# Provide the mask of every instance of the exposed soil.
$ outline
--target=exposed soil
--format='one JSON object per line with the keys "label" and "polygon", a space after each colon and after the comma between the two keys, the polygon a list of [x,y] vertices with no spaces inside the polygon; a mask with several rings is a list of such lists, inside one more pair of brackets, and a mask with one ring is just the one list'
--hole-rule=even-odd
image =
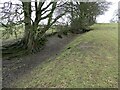
{"label": "exposed soil", "polygon": [[21,77],[25,75],[26,74],[30,73],[31,70],[42,63],[44,61],[50,58],[53,58],[53,61],[55,57],[59,54],[60,54],[61,50],[63,50],[65,46],[73,40],[77,35],[75,34],[70,34],[66,36],[62,36],[62,38],[59,38],[55,35],[48,38],[48,41],[47,41],[44,49],[37,53],[32,55],[28,55],[20,58],[14,58],[11,60],[3,60],[2,63],[3,67],[2,65],[3,69],[2,71],[3,77],[3,83],[2,81],[3,88],[6,87],[4,88],[8,88],[11,87],[12,89],[11,84],[11,83],[16,81],[17,80]]}

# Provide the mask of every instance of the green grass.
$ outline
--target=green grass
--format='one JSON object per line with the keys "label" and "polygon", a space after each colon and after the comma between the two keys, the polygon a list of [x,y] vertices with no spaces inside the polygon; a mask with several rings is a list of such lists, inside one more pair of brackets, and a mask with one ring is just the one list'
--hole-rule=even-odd
{"label": "green grass", "polygon": [[105,23],[100,23],[96,24],[92,26],[94,29],[101,30],[108,30],[109,27],[109,30],[114,30],[118,29],[118,24],[116,23],[110,23],[112,24],[107,23],[103,24]]}
{"label": "green grass", "polygon": [[[115,24],[97,24],[92,27],[96,29],[94,30],[79,36],[67,46],[66,47],[58,57],[54,60],[50,59],[44,62],[40,65],[35,68],[28,74],[27,74],[14,83],[11,84],[15,87],[29,88],[32,87],[32,88],[49,87],[55,87],[60,88],[58,87],[71,88],[96,88],[101,87],[107,88],[114,87],[118,87],[118,34],[117,25]],[[66,49],[69,47],[71,47],[70,49]]]}
{"label": "green grass", "polygon": [[[0,27],[0,38],[2,39],[2,43],[3,45],[16,42],[18,40],[22,38],[24,34],[24,30],[22,26],[20,27],[19,27],[15,30],[14,31],[11,35],[10,32],[7,32],[7,33],[3,35],[3,33],[6,29],[4,27]],[[16,34],[15,35],[15,33],[16,33]]]}
{"label": "green grass", "polygon": [[[15,33],[12,34],[8,33],[3,36],[2,33],[5,29],[4,27],[0,27],[0,37],[2,40],[3,44],[8,44],[12,42],[13,43],[18,40],[22,38],[23,38],[24,32],[24,28],[22,27],[17,29],[16,31],[17,37],[16,37]],[[45,34],[47,35],[50,35],[55,32],[59,32],[58,31],[52,28],[51,27],[48,31],[47,30]]]}
{"label": "green grass", "polygon": [[47,32],[46,30],[46,35],[49,35],[55,32],[57,32],[57,30],[50,28]]}

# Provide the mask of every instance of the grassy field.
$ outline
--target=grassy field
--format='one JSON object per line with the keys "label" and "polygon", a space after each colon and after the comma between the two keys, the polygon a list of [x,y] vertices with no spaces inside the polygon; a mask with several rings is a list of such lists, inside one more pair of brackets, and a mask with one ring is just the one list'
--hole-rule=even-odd
{"label": "grassy field", "polygon": [[[21,28],[18,28],[16,31],[17,36],[16,38],[15,33],[11,34],[9,32],[3,36],[2,33],[5,29],[4,27],[0,27],[0,38],[4,41],[11,41],[17,39],[22,38],[24,34],[24,29],[21,25]],[[57,32],[55,29],[50,28],[47,32],[46,30],[46,33],[47,35],[52,33]]]}
{"label": "grassy field", "polygon": [[118,87],[118,35],[117,24],[97,24],[91,27],[96,29],[94,30],[89,32],[78,36],[78,37],[67,46],[66,47],[59,56],[55,59],[54,60],[50,59],[44,62],[39,66],[33,69],[34,70],[30,72],[32,73],[27,74],[14,83],[11,84],[15,87],[29,88],[32,87],[32,88],[49,87],[55,87],[60,88],[58,87],[71,88],[95,88],[102,87],[107,88],[114,87]]}
{"label": "grassy field", "polygon": [[[2,27],[0,27],[0,37],[2,40],[2,44],[4,45],[8,44],[13,43],[16,41],[20,40],[19,39],[23,38],[24,32],[24,28],[23,27],[19,28],[16,30],[16,35],[15,34],[15,33],[11,34],[9,32],[3,36],[3,33],[2,33],[5,29]],[[47,31],[46,32],[45,34],[47,35],[50,35],[55,32],[59,32],[56,30],[51,28]],[[17,38],[16,36],[17,35]]]}

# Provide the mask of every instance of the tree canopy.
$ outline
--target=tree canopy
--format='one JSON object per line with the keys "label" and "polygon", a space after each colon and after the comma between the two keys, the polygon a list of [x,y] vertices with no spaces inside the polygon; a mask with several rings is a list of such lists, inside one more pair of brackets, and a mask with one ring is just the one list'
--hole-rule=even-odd
{"label": "tree canopy", "polygon": [[[40,42],[44,42],[45,34],[45,32],[61,18],[63,18],[61,17],[67,18],[68,21],[70,21],[70,26],[72,30],[75,30],[82,29],[94,24],[97,16],[102,14],[108,9],[109,3],[107,2],[86,2],[70,1],[72,2],[65,1],[63,2],[59,1],[57,2],[53,0],[51,3],[51,1],[43,0],[44,1],[38,0],[30,0],[30,2],[25,2],[22,0],[20,1],[22,2],[18,4],[14,4],[11,2],[5,2],[3,5],[1,13],[2,13],[1,20],[0,19],[1,23],[6,29],[5,31],[8,32],[13,33],[16,29],[16,24],[18,29],[18,25],[19,25],[23,24],[25,28],[24,31],[24,36],[22,40],[21,39],[22,47],[32,52],[35,50],[36,51],[43,43]],[[44,26],[40,27],[38,26],[42,23],[41,22],[45,20],[45,22],[46,22]],[[13,28],[15,28],[15,29],[13,32]]]}

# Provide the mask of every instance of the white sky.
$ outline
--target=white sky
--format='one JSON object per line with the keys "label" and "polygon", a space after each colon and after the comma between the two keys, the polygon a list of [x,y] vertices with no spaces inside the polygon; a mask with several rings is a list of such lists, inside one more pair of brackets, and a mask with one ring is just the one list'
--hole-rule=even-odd
{"label": "white sky", "polygon": [[[108,10],[109,11],[104,12],[106,13],[102,15],[99,15],[97,18],[97,22],[100,23],[109,23],[112,18],[113,18],[114,12],[114,11],[118,9],[118,3],[120,0],[107,0],[105,1],[112,2],[112,4]],[[120,7],[120,6],[119,5],[119,7]]]}
{"label": "white sky", "polygon": [[[109,11],[106,11],[103,15],[99,15],[97,18],[97,22],[100,23],[109,23],[112,18],[113,18],[114,12],[114,11],[118,9],[118,3],[120,0],[107,0],[105,1],[112,2],[112,4],[108,10]],[[5,1],[10,1],[15,2],[19,0],[0,0],[0,3],[7,2]],[[1,5],[0,4],[0,6],[1,6]]]}

